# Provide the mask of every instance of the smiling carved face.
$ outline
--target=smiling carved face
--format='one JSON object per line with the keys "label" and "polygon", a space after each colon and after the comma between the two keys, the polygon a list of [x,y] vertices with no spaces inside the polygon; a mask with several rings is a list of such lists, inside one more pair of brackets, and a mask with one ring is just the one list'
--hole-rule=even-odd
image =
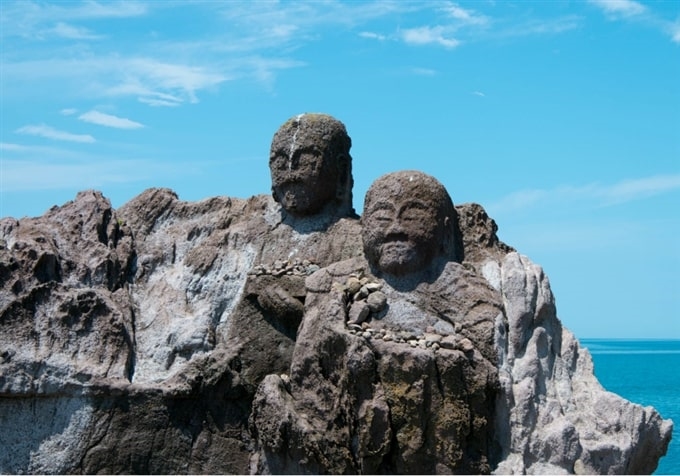
{"label": "smiling carved face", "polygon": [[441,184],[433,178],[419,172],[398,172],[381,177],[373,184],[367,193],[362,221],[362,235],[366,257],[372,266],[385,273],[397,276],[404,275],[424,270],[438,257],[446,253],[448,236],[454,211],[450,198]]}

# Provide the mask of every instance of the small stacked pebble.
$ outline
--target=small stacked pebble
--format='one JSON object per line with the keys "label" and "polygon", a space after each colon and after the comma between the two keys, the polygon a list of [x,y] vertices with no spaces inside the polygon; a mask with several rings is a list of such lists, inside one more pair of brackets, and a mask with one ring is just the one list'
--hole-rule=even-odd
{"label": "small stacked pebble", "polygon": [[303,260],[295,259],[294,261],[286,260],[277,260],[272,264],[268,265],[262,264],[256,265],[248,274],[257,276],[264,275],[281,276],[285,275],[308,276],[321,268],[308,260]]}
{"label": "small stacked pebble", "polygon": [[344,293],[348,310],[348,325],[358,325],[364,322],[372,316],[380,312],[386,307],[387,301],[386,295],[380,291],[382,288],[382,284],[378,282],[372,282],[361,273],[352,273],[347,279],[344,285],[339,285],[340,290]]}
{"label": "small stacked pebble", "polygon": [[383,285],[378,282],[373,282],[359,273],[354,273],[348,277],[344,285],[337,285],[345,294],[348,310],[348,317],[347,326],[351,334],[360,336],[368,340],[377,339],[388,342],[392,341],[397,343],[406,344],[414,348],[430,349],[436,352],[440,349],[460,350],[467,353],[474,350],[474,346],[469,339],[453,335],[442,335],[437,333],[433,327],[426,328],[424,333],[417,334],[409,331],[384,329],[371,327],[369,323],[370,318],[384,309],[387,304],[387,297],[381,290]]}
{"label": "small stacked pebble", "polygon": [[378,328],[373,328],[366,322],[359,324],[349,323],[348,327],[351,334],[360,336],[368,340],[374,340],[391,341],[402,344],[407,344],[413,348],[430,349],[436,352],[440,349],[459,350],[466,353],[474,350],[474,346],[470,340],[466,338],[461,338],[455,335],[442,335],[437,333],[431,328],[426,329],[426,333],[418,334],[409,331]]}

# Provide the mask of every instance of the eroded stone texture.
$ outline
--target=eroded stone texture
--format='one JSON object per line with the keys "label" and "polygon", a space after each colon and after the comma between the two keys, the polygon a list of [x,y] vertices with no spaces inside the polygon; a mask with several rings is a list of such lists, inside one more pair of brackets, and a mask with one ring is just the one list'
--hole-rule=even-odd
{"label": "eroded stone texture", "polygon": [[[370,187],[365,203],[362,236],[368,261],[361,258],[340,262],[318,271],[307,279],[308,297],[287,383],[274,375],[263,383],[254,402],[251,424],[261,449],[251,471],[278,473],[451,473],[489,473],[494,465],[493,414],[497,385],[494,342],[494,324],[501,311],[500,296],[482,279],[477,278],[463,266],[446,260],[453,255],[455,210],[447,193],[435,179],[418,172],[403,172],[384,176]],[[370,327],[405,336],[397,340],[373,339],[370,331],[360,334],[349,332],[357,320],[353,311],[362,301],[361,289],[370,292],[369,284],[377,284],[387,303],[370,318]],[[441,336],[463,336],[468,345],[446,348],[420,346],[410,338],[428,330]]]}
{"label": "eroded stone texture", "polygon": [[[352,274],[361,273],[372,279],[367,261],[354,259],[324,268],[307,279],[308,301],[287,384],[277,376],[268,376],[256,395],[251,422],[262,448],[253,470],[275,473],[318,472],[411,473],[490,472],[496,384],[495,367],[474,345],[465,351],[459,348],[414,347],[403,338],[386,340],[349,332],[345,290],[340,285]],[[500,309],[493,302],[484,310],[469,305],[474,299],[464,299],[458,309],[450,309],[448,318],[478,342],[486,340],[485,350],[492,350],[493,334],[476,328],[480,320],[493,320]],[[401,308],[393,318],[389,313],[370,321],[372,328],[389,328],[391,332],[413,334],[428,310],[416,305],[424,296],[438,292],[424,283],[411,304],[415,325],[403,326],[409,320]],[[398,306],[402,293],[383,283],[388,306]],[[467,273],[461,265],[452,263],[442,280],[448,279],[449,274]],[[453,279],[451,292],[470,295],[464,290],[456,287]],[[486,282],[479,281],[481,288],[488,292]],[[442,318],[430,314],[430,323]]]}
{"label": "eroded stone texture", "polygon": [[54,394],[64,387],[75,386],[98,379],[112,379],[129,381],[134,370],[135,353],[134,340],[134,322],[129,299],[125,289],[134,258],[133,242],[130,230],[119,222],[108,200],[99,193],[90,191],[79,193],[75,200],[60,207],[54,207],[41,218],[17,220],[7,218],[0,221],[0,266],[3,270],[0,313],[0,342],[2,369],[0,373],[0,394]]}
{"label": "eroded stone texture", "polygon": [[501,293],[507,319],[507,324],[499,324],[496,334],[496,346],[499,352],[499,373],[502,390],[497,409],[497,433],[503,456],[496,470],[499,474],[523,472],[538,474],[640,474],[653,472],[661,456],[665,454],[672,432],[672,421],[663,419],[652,407],[643,408],[603,389],[593,374],[592,360],[587,350],[580,347],[573,334],[563,327],[557,317],[553,295],[547,278],[542,269],[520,254],[513,252],[506,255],[500,263],[488,262],[485,269],[497,268],[491,275],[499,275],[498,288]]}
{"label": "eroded stone texture", "polygon": [[[498,240],[495,224],[479,205],[434,201],[434,220],[451,219],[428,228],[434,241],[453,230],[453,240],[418,262],[428,264],[391,273],[364,259],[360,224],[351,206],[351,169],[338,169],[336,192],[315,213],[293,213],[267,195],[244,199],[217,197],[197,202],[183,202],[169,189],[149,189],[117,210],[98,192],[88,191],[36,218],[0,219],[0,449],[0,473],[246,473],[250,469],[266,472],[424,472],[631,473],[652,471],[668,446],[672,425],[651,408],[642,408],[603,390],[593,375],[590,356],[560,324],[547,278],[539,267]],[[324,138],[346,136],[346,131],[319,115],[288,120],[279,141],[295,162],[306,150],[319,159]],[[297,146],[309,131],[326,131],[297,153]],[[345,138],[327,150],[348,151]],[[392,220],[407,208],[404,202],[390,211]],[[403,230],[397,233],[408,242],[419,237]],[[307,125],[306,119],[319,119],[320,129]]]}
{"label": "eroded stone texture", "polygon": [[346,131],[344,124],[332,117],[324,114],[308,113],[296,116],[285,122],[274,135],[271,146],[269,166],[272,178],[272,191],[274,199],[281,204],[286,212],[296,217],[301,217],[319,214],[323,209],[324,215],[347,216],[355,215],[352,205],[352,189],[353,183],[350,152],[351,140]]}

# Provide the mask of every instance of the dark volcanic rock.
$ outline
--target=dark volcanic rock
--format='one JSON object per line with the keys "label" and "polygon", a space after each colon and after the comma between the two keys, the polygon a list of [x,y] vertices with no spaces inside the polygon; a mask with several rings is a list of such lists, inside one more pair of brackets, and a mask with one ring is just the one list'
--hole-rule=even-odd
{"label": "dark volcanic rock", "polygon": [[[653,409],[637,406],[603,390],[593,376],[590,356],[558,321],[548,282],[541,269],[497,240],[493,223],[477,204],[457,206],[464,261],[449,263],[435,281],[421,283],[406,294],[373,274],[363,258],[359,221],[353,218],[289,219],[270,197],[259,196],[246,200],[221,197],[194,203],[181,202],[172,191],[152,188],[116,211],[98,192],[81,192],[74,201],[50,210],[43,217],[0,220],[0,414],[2,421],[0,471],[11,473],[174,473],[318,472],[403,473],[498,472],[652,472],[667,446],[671,428]],[[372,297],[362,323],[348,323],[350,311]]]}
{"label": "dark volcanic rock", "polygon": [[[374,322],[367,333],[353,333],[347,325],[347,311],[345,291],[341,286],[349,276],[358,274],[376,280],[368,271],[368,263],[353,259],[324,269],[309,277],[306,310],[289,375],[267,377],[257,394],[251,419],[254,434],[260,442],[261,452],[252,469],[258,472],[285,473],[487,473],[492,469],[490,456],[493,452],[493,411],[497,386],[493,350],[493,333],[474,325],[486,317],[492,323],[501,306],[492,299],[486,311],[475,309],[472,296],[451,313],[450,318],[462,325],[470,324],[469,336],[492,353],[485,357],[472,346],[465,351],[459,348],[444,349],[421,344],[415,346],[403,338],[385,340],[379,326],[392,326],[396,330],[404,316],[390,316],[389,312]],[[399,294],[388,290],[388,303],[398,307]],[[438,293],[425,284],[419,291],[423,296]],[[455,278],[448,281],[459,294],[468,294],[461,286],[456,287]],[[454,264],[450,274],[466,273],[462,266]]]}
{"label": "dark volcanic rock", "polygon": [[99,192],[87,191],[38,218],[0,219],[0,473],[94,474],[98,473],[191,474],[204,473],[650,473],[665,453],[673,426],[652,408],[638,406],[604,390],[595,378],[589,353],[559,321],[549,281],[541,268],[497,239],[495,222],[476,203],[455,206],[439,181],[414,170],[388,174],[371,185],[361,222],[352,209],[351,141],[342,123],[324,114],[304,114],[287,121],[276,134],[269,153],[274,195],[244,199],[217,197],[196,202],[181,201],[171,189],[149,189],[115,211]]}

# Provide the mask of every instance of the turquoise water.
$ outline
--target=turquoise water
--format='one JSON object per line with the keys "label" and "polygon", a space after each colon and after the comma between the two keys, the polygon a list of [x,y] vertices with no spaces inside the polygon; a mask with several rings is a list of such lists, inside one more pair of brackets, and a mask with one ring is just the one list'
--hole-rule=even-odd
{"label": "turquoise water", "polygon": [[664,419],[672,419],[674,423],[673,436],[666,455],[660,462],[655,474],[680,474],[680,340],[628,340],[580,339],[581,345],[588,348],[592,355],[595,367],[595,374],[605,388],[631,401],[645,406],[650,405],[656,408]]}

